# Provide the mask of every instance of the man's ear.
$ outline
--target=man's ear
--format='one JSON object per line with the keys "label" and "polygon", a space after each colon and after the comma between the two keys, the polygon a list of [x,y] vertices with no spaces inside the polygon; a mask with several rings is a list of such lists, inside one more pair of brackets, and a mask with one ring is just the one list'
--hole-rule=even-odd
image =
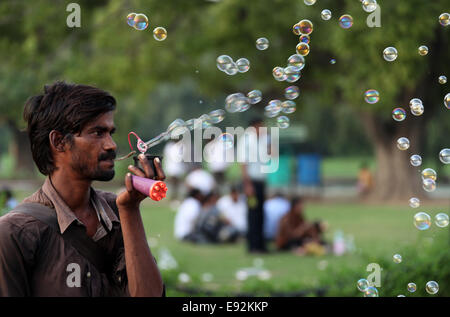
{"label": "man's ear", "polygon": [[64,137],[60,132],[56,130],[52,130],[49,134],[49,139],[51,148],[58,152],[64,152],[65,150],[65,142]]}

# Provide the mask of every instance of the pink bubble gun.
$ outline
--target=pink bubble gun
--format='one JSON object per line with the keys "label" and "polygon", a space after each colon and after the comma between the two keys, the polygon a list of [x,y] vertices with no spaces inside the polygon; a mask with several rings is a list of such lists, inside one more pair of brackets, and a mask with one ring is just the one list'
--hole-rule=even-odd
{"label": "pink bubble gun", "polygon": [[145,178],[134,175],[132,175],[132,183],[133,187],[141,193],[145,195],[150,197],[153,201],[159,201],[166,197],[167,187],[165,183],[161,181]]}

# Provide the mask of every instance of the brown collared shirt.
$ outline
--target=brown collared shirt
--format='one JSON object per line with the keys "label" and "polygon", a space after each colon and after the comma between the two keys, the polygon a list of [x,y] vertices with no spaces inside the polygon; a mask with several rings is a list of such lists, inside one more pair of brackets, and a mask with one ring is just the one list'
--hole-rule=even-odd
{"label": "brown collared shirt", "polygon": [[[105,252],[111,260],[110,269],[105,273],[100,272],[69,243],[65,241],[61,235],[46,224],[29,215],[12,211],[0,218],[0,296],[129,296],[125,262],[123,239],[114,194],[91,189],[91,202],[95,209],[99,220],[99,225],[96,232],[92,238]],[[41,188],[23,201],[39,203],[55,209],[60,230],[62,234],[71,226],[84,226],[57,193],[48,177]]]}

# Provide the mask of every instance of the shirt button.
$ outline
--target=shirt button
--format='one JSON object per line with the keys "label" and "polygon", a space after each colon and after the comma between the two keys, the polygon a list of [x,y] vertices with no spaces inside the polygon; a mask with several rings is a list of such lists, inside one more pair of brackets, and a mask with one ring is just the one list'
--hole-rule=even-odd
{"label": "shirt button", "polygon": [[91,272],[87,272],[86,276],[89,278],[91,277]]}

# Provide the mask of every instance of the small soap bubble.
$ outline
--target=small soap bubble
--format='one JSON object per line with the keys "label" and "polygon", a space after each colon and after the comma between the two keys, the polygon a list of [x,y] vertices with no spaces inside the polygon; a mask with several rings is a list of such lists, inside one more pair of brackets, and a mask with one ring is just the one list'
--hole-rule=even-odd
{"label": "small soap bubble", "polygon": [[411,165],[417,167],[421,165],[422,163],[422,159],[420,155],[415,154],[410,157],[410,161]]}
{"label": "small soap bubble", "polygon": [[305,59],[302,55],[298,54],[294,54],[290,56],[287,61],[288,66],[292,66],[296,67],[299,71],[303,69],[305,66]]}
{"label": "small soap bubble", "polygon": [[402,137],[397,140],[397,145],[398,149],[402,150],[406,150],[410,147],[410,143],[409,139],[405,137]]}
{"label": "small soap bubble", "polygon": [[277,124],[279,128],[284,129],[289,127],[289,121],[290,121],[288,117],[284,116],[281,116],[277,117]]}
{"label": "small soap bubble", "polygon": [[284,69],[284,73],[286,77],[285,80],[290,83],[295,82],[300,78],[300,71],[298,71],[298,68],[294,66],[289,66],[285,68]]}
{"label": "small soap bubble", "polygon": [[187,128],[186,129],[186,124],[183,120],[178,118],[179,119],[175,119],[168,127],[167,131],[171,137],[177,137],[181,135],[186,132]]}
{"label": "small soap bubble", "polygon": [[447,109],[450,109],[450,93],[448,93],[444,98],[444,104]]}
{"label": "small soap bubble", "polygon": [[247,94],[247,98],[249,99],[250,104],[254,104],[259,103],[262,99],[262,94],[260,90],[252,90]]}
{"label": "small soap bubble", "polygon": [[423,103],[421,99],[417,98],[414,98],[410,100],[409,105],[411,109],[414,105],[421,104],[423,105]]}
{"label": "small soap bubble", "polygon": [[302,20],[298,23],[299,27],[299,31],[301,34],[308,35],[312,33],[313,31],[313,24],[310,20],[304,19],[306,20]]}
{"label": "small soap bubble", "polygon": [[440,161],[445,164],[450,164],[450,150],[449,148],[445,148],[440,151],[439,156]]}
{"label": "small soap bubble", "polygon": [[292,100],[296,99],[299,95],[299,88],[296,86],[290,86],[286,88],[285,89],[285,94],[284,94],[287,99]]}
{"label": "small soap bubble", "polygon": [[205,129],[211,126],[212,126],[212,121],[211,117],[207,114],[203,114],[197,119],[201,120],[203,130],[204,129]]}
{"label": "small soap bubble", "polygon": [[393,257],[393,262],[398,264],[402,262],[402,256],[399,254],[395,254]]}
{"label": "small soap bubble", "polygon": [[424,112],[424,108],[423,104],[419,103],[415,103],[410,107],[411,113],[415,116],[421,116]]}
{"label": "small soap bubble", "polygon": [[218,138],[219,141],[225,149],[229,149],[233,147],[234,145],[234,137],[229,133],[222,133]]}
{"label": "small soap bubble", "polygon": [[342,15],[339,19],[339,23],[340,27],[344,29],[348,29],[352,27],[353,23],[353,17],[347,14],[346,15]]}
{"label": "small soap bubble", "polygon": [[364,292],[368,289],[370,285],[369,284],[368,280],[364,279],[361,279],[357,281],[357,287],[359,291]]}
{"label": "small soap bubble", "polygon": [[256,39],[256,48],[259,50],[266,50],[269,46],[269,40],[267,38],[263,37]]}
{"label": "small soap bubble", "polygon": [[227,96],[225,102],[225,110],[226,110],[231,113],[239,112],[245,102],[246,97],[241,93],[235,93]]}
{"label": "small soap bubble", "polygon": [[420,205],[420,200],[418,198],[414,197],[412,197],[411,199],[410,197],[409,203],[410,207],[414,208],[418,208]]}
{"label": "small soap bubble", "polygon": [[394,120],[400,122],[405,120],[406,116],[406,111],[402,108],[398,107],[400,108],[395,108],[392,112],[392,116]]}
{"label": "small soap bubble", "polygon": [[215,124],[219,123],[224,120],[225,116],[225,111],[221,109],[217,109],[212,111],[208,114],[210,118],[212,123]]}
{"label": "small soap bubble", "polygon": [[299,23],[297,23],[293,25],[292,30],[295,35],[298,35],[302,34],[300,32],[300,27]]}
{"label": "small soap bubble", "polygon": [[239,71],[239,70],[235,62],[231,62],[233,63],[229,64],[225,70],[225,73],[228,75],[234,75],[238,73]]}
{"label": "small soap bubble", "polygon": [[437,294],[439,290],[439,286],[437,282],[433,281],[428,281],[426,284],[426,289],[427,293],[428,293],[432,295]]}
{"label": "small soap bubble", "polygon": [[158,41],[162,41],[166,39],[167,37],[167,32],[165,28],[163,27],[156,27],[153,31],[153,35],[154,39]]}
{"label": "small soap bubble", "polygon": [[376,10],[377,8],[377,1],[375,0],[363,0],[362,3],[363,10],[370,13]]}
{"label": "small soap bubble", "polygon": [[136,15],[136,13],[131,13],[127,15],[127,23],[129,26],[134,27],[135,24],[134,19]]}
{"label": "small soap bubble", "polygon": [[443,75],[439,76],[438,80],[440,84],[446,84],[447,82],[447,77]]}
{"label": "small soap bubble", "polygon": [[296,106],[295,102],[291,101],[292,100],[289,100],[282,102],[281,108],[282,106],[282,112],[288,114],[292,113],[296,111]]}
{"label": "small soap bubble", "polygon": [[149,24],[147,16],[144,14],[136,14],[134,18],[134,25],[133,27],[137,30],[141,30],[139,31],[145,30],[148,26]]}
{"label": "small soap bubble", "polygon": [[316,2],[316,0],[304,0],[304,3],[309,6],[314,5]]}
{"label": "small soap bubble", "polygon": [[274,78],[278,81],[284,81],[286,78],[286,76],[284,72],[284,68],[278,66],[274,68],[272,72]]}
{"label": "small soap bubble", "polygon": [[412,293],[416,291],[417,287],[415,283],[408,283],[407,288],[408,291]]}
{"label": "small soap bubble", "polygon": [[386,61],[391,62],[397,59],[398,55],[396,48],[392,47],[386,47],[383,52],[383,56]]}
{"label": "small soap bubble", "polygon": [[236,65],[240,73],[244,73],[248,71],[250,67],[250,63],[248,59],[244,58],[241,58],[236,61]]}
{"label": "small soap bubble", "polygon": [[433,192],[436,188],[436,182],[434,180],[430,179],[424,179],[422,185],[423,189],[428,192]]}
{"label": "small soap bubble", "polygon": [[370,89],[366,91],[364,95],[365,101],[370,104],[374,104],[378,102],[380,98],[379,96],[379,92],[378,91],[373,89]]}
{"label": "small soap bubble", "polygon": [[431,218],[427,213],[423,212],[419,212],[414,215],[414,224],[417,229],[422,230],[426,230],[430,228],[431,224]]}
{"label": "small soap bubble", "polygon": [[302,43],[308,44],[310,43],[310,39],[309,35],[301,35],[299,38],[299,42]]}
{"label": "small soap bubble", "polygon": [[439,17],[439,22],[442,26],[446,26],[450,25],[450,14],[448,13],[442,13]]}
{"label": "small soap bubble", "polygon": [[364,297],[379,297],[377,288],[373,287],[374,286],[369,286],[364,293]]}
{"label": "small soap bubble", "polygon": [[432,179],[434,181],[438,180],[437,179],[437,175],[436,171],[430,168],[427,168],[422,171],[422,178],[423,180],[428,179]]}
{"label": "small soap bubble", "polygon": [[299,55],[303,56],[307,56],[309,54],[310,50],[310,48],[308,44],[304,43],[298,43],[296,47],[296,51]]}
{"label": "small soap bubble", "polygon": [[325,10],[322,10],[321,14],[321,18],[326,21],[331,19],[332,15],[331,11],[327,9],[323,9]]}
{"label": "small soap bubble", "polygon": [[229,66],[229,65],[233,63],[233,61],[231,57],[227,55],[220,55],[216,60],[218,70],[225,71]]}
{"label": "small soap bubble", "polygon": [[335,60],[334,58],[330,60],[330,64],[334,65],[335,63],[336,65],[336,58]]}
{"label": "small soap bubble", "polygon": [[427,46],[423,45],[418,48],[419,55],[424,56],[428,54],[429,50]]}
{"label": "small soap bubble", "polygon": [[280,113],[281,109],[281,104],[283,103],[279,100],[271,100],[265,108],[265,112],[266,116],[271,118],[276,116]]}
{"label": "small soap bubble", "polygon": [[440,213],[435,216],[435,223],[438,227],[443,228],[448,226],[449,222],[449,216],[447,214],[443,213]]}

